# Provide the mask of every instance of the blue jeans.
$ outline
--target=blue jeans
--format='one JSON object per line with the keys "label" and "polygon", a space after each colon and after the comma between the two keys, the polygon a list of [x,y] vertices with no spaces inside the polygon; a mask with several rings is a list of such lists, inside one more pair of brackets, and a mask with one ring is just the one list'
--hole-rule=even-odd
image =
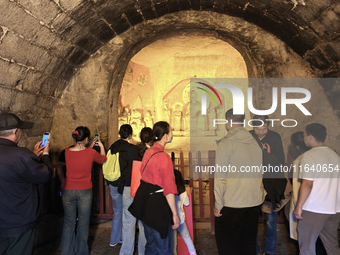
{"label": "blue jeans", "polygon": [[190,254],[196,254],[196,251],[192,240],[187,226],[185,221],[181,224],[180,224],[178,228],[174,230],[171,228],[169,228],[170,248],[172,249],[173,255],[177,255],[177,231],[180,233],[187,247]]}
{"label": "blue jeans", "polygon": [[122,244],[119,255],[132,255],[134,251],[135,243],[136,218],[128,211],[129,206],[130,206],[133,201],[133,199],[130,194],[131,187],[127,186],[124,187],[123,196],[123,218],[122,239]]}
{"label": "blue jeans", "polygon": [[[62,235],[61,242],[61,255],[65,255],[78,254],[85,255],[89,254],[88,245],[87,241],[88,241],[89,230],[90,216],[93,196],[91,188],[86,190],[64,190],[62,195],[62,199],[64,211],[64,219]],[[77,230],[75,231],[77,212],[78,212]]]}
{"label": "blue jeans", "polygon": [[[169,239],[169,234],[166,238],[162,239],[158,231],[157,231],[143,223],[145,235],[147,242],[145,248],[145,255],[172,255],[170,248]],[[170,224],[169,222],[169,227],[171,227]]]}
{"label": "blue jeans", "polygon": [[138,248],[138,255],[144,255],[145,253],[146,239],[145,235],[144,226],[142,222],[142,221],[139,220],[138,225],[139,223],[139,231]]}
{"label": "blue jeans", "polygon": [[122,200],[122,194],[118,193],[117,189],[119,188],[114,186],[110,185],[109,184],[110,194],[111,194],[113,211],[114,216],[113,216],[111,232],[110,244],[116,244],[121,242],[122,240],[122,211],[123,207]]}
{"label": "blue jeans", "polygon": [[[271,213],[264,213],[265,217],[265,223],[264,242],[264,253],[272,255],[274,255],[274,249],[276,241],[277,231],[277,220],[278,212],[273,212]],[[260,249],[259,240],[257,236],[257,254],[261,253],[260,252]]]}

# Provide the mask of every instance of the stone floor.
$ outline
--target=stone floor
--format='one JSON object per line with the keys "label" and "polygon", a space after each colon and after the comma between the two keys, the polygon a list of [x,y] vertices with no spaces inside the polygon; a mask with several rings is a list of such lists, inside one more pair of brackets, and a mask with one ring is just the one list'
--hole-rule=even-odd
{"label": "stone floor", "polygon": [[[33,254],[36,255],[60,255],[60,243],[62,228],[62,222],[63,218],[62,215],[44,215],[42,218],[37,228],[36,242]],[[89,246],[91,255],[103,255],[107,254],[114,255],[119,254],[121,244],[110,248],[109,243],[111,228],[111,220],[102,220],[99,222],[92,222],[90,228]],[[197,229],[195,233],[195,244],[198,255],[209,255],[218,254],[214,234],[207,230],[201,230]],[[277,237],[277,241],[275,249],[275,255],[296,255],[296,250],[294,242],[289,237],[287,226],[284,224],[278,224]],[[264,230],[263,223],[260,223],[259,228],[261,245],[263,246],[263,232]]]}

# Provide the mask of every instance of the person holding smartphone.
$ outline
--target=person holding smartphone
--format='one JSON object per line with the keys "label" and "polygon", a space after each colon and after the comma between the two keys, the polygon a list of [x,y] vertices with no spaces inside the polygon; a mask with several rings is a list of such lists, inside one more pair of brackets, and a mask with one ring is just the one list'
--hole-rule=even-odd
{"label": "person holding smartphone", "polygon": [[[91,174],[93,161],[99,164],[103,164],[106,160],[104,147],[100,140],[95,143],[101,148],[100,149],[100,153],[93,149],[95,142],[93,140],[88,148],[90,134],[90,130],[84,126],[79,126],[71,133],[74,140],[74,146],[65,149],[65,159],[67,171],[63,189],[62,200],[64,211],[64,221],[61,242],[61,254],[66,255],[75,253],[85,255],[89,254],[87,241],[89,232],[89,225],[92,201],[92,187]],[[75,222],[78,217],[78,223]],[[77,224],[77,230],[75,228]]]}
{"label": "person holding smartphone", "polygon": [[17,255],[17,254],[28,255],[32,254],[35,232],[35,228],[39,217],[41,202],[38,187],[39,184],[46,184],[50,179],[52,175],[52,165],[49,158],[49,142],[43,148],[40,141],[35,144],[33,153],[26,148],[22,148],[17,145],[21,137],[23,129],[29,129],[33,127],[33,123],[22,121],[17,115],[10,113],[1,113],[0,118],[0,196],[0,254]]}

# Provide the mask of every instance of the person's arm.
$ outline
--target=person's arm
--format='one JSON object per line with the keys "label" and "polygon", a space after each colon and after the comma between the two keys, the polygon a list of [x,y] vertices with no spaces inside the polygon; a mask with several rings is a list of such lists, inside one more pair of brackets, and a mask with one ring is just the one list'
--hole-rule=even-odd
{"label": "person's arm", "polygon": [[58,161],[57,168],[57,172],[61,185],[60,185],[62,192],[64,189],[65,178],[63,168],[65,167],[66,163],[64,162]]}
{"label": "person's arm", "polygon": [[302,212],[302,208],[304,204],[308,198],[310,194],[313,187],[313,181],[304,179],[303,178],[299,193],[298,200],[297,204],[294,210],[294,214],[297,219],[303,219],[301,216]]}
{"label": "person's arm", "polygon": [[52,172],[53,168],[53,165],[50,160],[49,155],[50,142],[47,142],[46,146],[44,147],[43,148],[43,154],[40,159],[41,162],[48,166],[48,167]]}
{"label": "person's arm", "polygon": [[[23,175],[26,179],[28,181],[35,184],[44,184],[46,183],[51,179],[53,166],[50,160],[48,155],[43,155],[40,159],[35,154],[28,150],[30,152],[22,154],[22,159],[20,163],[24,164],[23,165],[22,169],[26,169],[24,170]],[[48,152],[49,148],[49,142],[48,144],[45,148],[44,146],[44,151]]]}
{"label": "person's arm", "polygon": [[65,153],[65,149],[61,151],[59,155],[57,167],[57,174],[61,184],[60,183],[60,187],[62,191],[64,190],[65,176],[64,169],[66,166]]}
{"label": "person's arm", "polygon": [[156,169],[159,169],[159,173],[161,177],[162,183],[162,185],[159,185],[164,189],[163,193],[165,197],[166,196],[170,193],[177,195],[178,193],[177,187],[174,174],[173,165],[170,156],[165,153],[165,152],[155,154],[151,160],[150,160],[149,164],[153,162],[150,161],[156,162]]}
{"label": "person's arm", "polygon": [[103,145],[101,142],[102,141],[97,141],[96,144],[97,145],[100,147],[100,152],[98,153],[94,148],[93,150],[94,142],[91,144],[91,148],[92,148],[94,153],[93,156],[93,161],[99,164],[104,164],[106,161],[107,160],[104,146]]}
{"label": "person's arm", "polygon": [[177,210],[176,200],[175,196],[177,193],[177,187],[176,185],[172,162],[169,156],[164,152],[155,155],[154,157],[156,157],[157,161],[157,168],[161,170],[160,171],[161,178],[163,182],[163,189],[164,189],[163,193],[166,198],[173,215],[173,220],[174,224],[171,229],[176,229],[179,227],[180,221]]}
{"label": "person's arm", "polygon": [[[214,213],[215,217],[219,217],[223,215],[220,212],[224,205],[224,196],[226,189],[226,173],[222,173],[221,171],[215,173],[214,192],[215,198],[215,202]],[[221,140],[218,145],[217,151],[216,154],[216,166],[227,166],[229,163],[229,157],[227,154],[227,145],[225,140]]]}
{"label": "person's arm", "polygon": [[100,155],[102,155],[106,156],[105,150],[104,146],[101,141],[92,141],[91,145],[90,145],[92,149],[94,145],[98,145],[100,148]]}
{"label": "person's arm", "polygon": [[177,210],[175,195],[171,193],[170,192],[167,196],[166,194],[166,198],[170,208],[173,215],[173,219],[174,225],[173,224],[172,229],[177,229],[179,227],[180,221]]}

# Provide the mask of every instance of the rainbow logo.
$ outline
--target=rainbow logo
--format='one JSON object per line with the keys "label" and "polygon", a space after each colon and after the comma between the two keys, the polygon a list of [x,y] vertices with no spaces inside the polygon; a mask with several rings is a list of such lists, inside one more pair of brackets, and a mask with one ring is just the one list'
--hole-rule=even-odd
{"label": "rainbow logo", "polygon": [[[220,97],[216,90],[210,85],[207,84],[202,82],[195,82],[201,85],[205,86],[211,90],[216,95],[219,100],[221,106],[222,106],[222,102]],[[217,103],[214,97],[211,92],[204,88],[198,87],[195,88],[205,91],[211,98],[212,98],[215,103],[216,106],[217,104]]]}

